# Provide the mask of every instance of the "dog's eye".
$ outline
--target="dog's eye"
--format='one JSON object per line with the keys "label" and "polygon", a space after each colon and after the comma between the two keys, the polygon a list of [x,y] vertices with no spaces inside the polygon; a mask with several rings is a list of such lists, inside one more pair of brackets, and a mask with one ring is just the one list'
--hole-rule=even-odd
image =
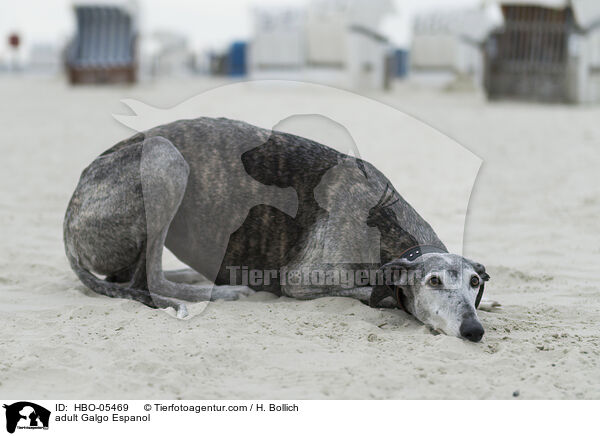
{"label": "dog's eye", "polygon": [[437,287],[441,285],[442,284],[441,279],[437,276],[433,275],[435,276],[431,276],[428,282],[429,285],[433,287]]}
{"label": "dog's eye", "polygon": [[470,285],[473,287],[478,287],[480,284],[480,280],[478,276],[474,275],[473,275],[470,280]]}

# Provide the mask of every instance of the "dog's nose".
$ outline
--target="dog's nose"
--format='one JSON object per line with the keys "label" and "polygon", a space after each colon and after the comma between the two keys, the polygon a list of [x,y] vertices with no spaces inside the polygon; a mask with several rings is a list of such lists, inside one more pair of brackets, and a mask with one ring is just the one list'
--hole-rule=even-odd
{"label": "dog's nose", "polygon": [[460,332],[461,336],[471,341],[476,342],[480,341],[484,334],[484,330],[480,322],[473,318],[468,318],[463,321],[460,327]]}

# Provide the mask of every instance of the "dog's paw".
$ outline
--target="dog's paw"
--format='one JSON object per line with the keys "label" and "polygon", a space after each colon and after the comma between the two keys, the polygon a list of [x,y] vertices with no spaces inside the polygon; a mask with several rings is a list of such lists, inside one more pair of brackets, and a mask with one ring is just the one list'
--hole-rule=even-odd
{"label": "dog's paw", "polygon": [[499,311],[501,306],[502,306],[499,302],[492,300],[482,300],[479,305],[478,309],[483,311],[490,312],[494,312]]}
{"label": "dog's paw", "polygon": [[181,319],[182,319],[186,318],[189,314],[188,310],[185,304],[181,303],[180,303],[177,309],[176,314],[176,318]]}
{"label": "dog's paw", "polygon": [[189,312],[187,306],[183,303],[178,302],[174,302],[167,307],[160,308],[163,311],[174,318],[181,319],[185,319],[189,316]]}
{"label": "dog's paw", "polygon": [[211,295],[211,300],[224,300],[231,301],[239,299],[241,297],[248,297],[256,292],[245,286],[219,286],[214,288]]}

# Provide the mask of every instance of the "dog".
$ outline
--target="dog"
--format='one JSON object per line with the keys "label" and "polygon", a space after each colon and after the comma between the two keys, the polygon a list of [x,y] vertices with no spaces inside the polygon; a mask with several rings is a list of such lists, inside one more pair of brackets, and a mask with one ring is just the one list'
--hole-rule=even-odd
{"label": "dog", "polygon": [[[483,265],[449,252],[428,223],[399,195],[387,178],[370,163],[302,137],[254,126],[244,122],[222,118],[200,118],[173,122],[136,134],[105,151],[84,170],[68,206],[63,225],[66,255],[75,274],[91,290],[110,297],[133,299],[154,308],[173,307],[181,318],[186,315],[185,301],[232,300],[259,290],[299,299],[340,296],[358,299],[374,307],[400,307],[434,330],[478,342],[485,332],[475,312],[488,276]],[[194,271],[209,279],[211,284],[199,285],[177,273],[162,271],[162,254],[164,246]],[[349,283],[339,277],[352,278]]]}

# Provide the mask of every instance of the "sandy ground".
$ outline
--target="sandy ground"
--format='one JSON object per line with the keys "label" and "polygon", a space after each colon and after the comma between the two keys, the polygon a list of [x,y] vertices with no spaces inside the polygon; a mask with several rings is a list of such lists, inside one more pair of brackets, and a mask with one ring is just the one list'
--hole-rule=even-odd
{"label": "sandy ground", "polygon": [[[388,399],[428,398],[499,399],[520,398],[600,398],[600,291],[598,286],[600,257],[600,150],[600,108],[504,103],[487,104],[478,93],[446,93],[400,85],[390,94],[373,96],[416,116],[457,140],[484,160],[471,198],[464,240],[464,254],[485,263],[492,277],[486,291],[489,297],[502,303],[501,311],[479,313],[487,333],[479,345],[433,333],[406,314],[395,310],[375,310],[351,299],[329,298],[305,302],[258,294],[242,301],[211,303],[201,315],[184,322],[133,302],[102,297],[85,289],[68,267],[62,244],[62,217],[82,168],[109,146],[132,133],[110,116],[124,111],[119,99],[130,96],[165,108],[217,83],[202,81],[176,81],[128,87],[70,89],[59,79],[20,79],[4,77],[0,81],[0,241],[0,398],[275,398]],[[441,197],[438,219],[448,212]]]}

